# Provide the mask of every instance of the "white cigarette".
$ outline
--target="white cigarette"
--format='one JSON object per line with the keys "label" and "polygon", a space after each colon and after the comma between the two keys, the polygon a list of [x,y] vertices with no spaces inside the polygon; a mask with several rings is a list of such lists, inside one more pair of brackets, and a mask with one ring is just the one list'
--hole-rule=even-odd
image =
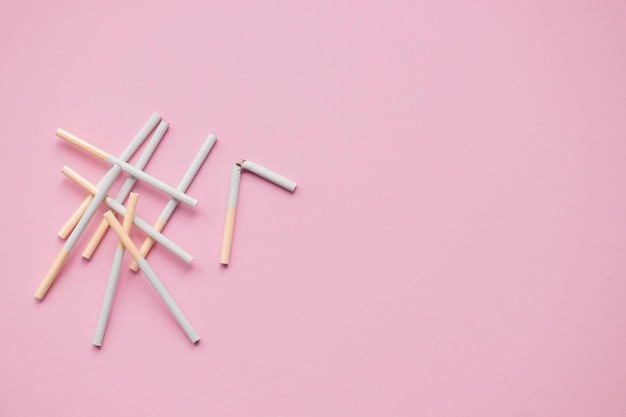
{"label": "white cigarette", "polygon": [[[191,183],[213,147],[217,139],[214,135],[209,135],[179,184],[177,188],[180,192],[185,192]],[[153,227],[157,231],[161,232],[167,223],[169,219],[178,205],[178,200],[172,197],[166,205]],[[149,235],[141,245],[140,250],[141,255],[145,258],[149,253],[155,242]],[[138,267],[137,263],[133,261],[130,266],[130,270],[137,271]]]}
{"label": "white cigarette", "polygon": [[111,211],[107,211],[104,215],[111,227],[127,250],[138,264],[143,273],[174,316],[177,321],[192,342],[196,343],[200,338],[182,311],[171,296],[147,262],[141,255],[139,251],[121,225],[117,220]]}
{"label": "white cigarette", "polygon": [[[167,130],[169,125],[166,121],[161,121],[149,142],[135,165],[136,168],[140,169],[144,169],[160,142]],[[101,222],[89,241],[82,254],[85,259],[90,259],[108,230],[108,222],[103,218]],[[129,176],[120,189],[115,199],[118,202],[122,203],[130,193],[137,180],[135,177]]]}
{"label": "white cigarette", "polygon": [[[109,318],[112,305],[118,282],[125,250],[120,239],[115,252],[112,266],[106,288],[92,344],[96,346],[102,346],[104,336]],[[135,193],[131,193],[122,226],[126,234],[130,234],[131,227],[133,223],[139,195]]]}
{"label": "white cigarette", "polygon": [[[134,221],[135,225],[188,264],[194,258],[187,252],[158,231],[153,228],[146,222],[137,216],[135,216]],[[69,167],[65,166],[62,170],[63,174],[67,176],[92,194],[97,193],[98,189],[91,183],[75,171]],[[104,202],[114,211],[121,215],[125,215],[126,209],[123,205],[106,195]]]}
{"label": "white cigarette", "polygon": [[93,155],[107,162],[112,165],[117,165],[124,171],[130,175],[145,182],[150,185],[188,205],[194,207],[199,203],[196,199],[188,195],[177,190],[173,187],[143,171],[136,168],[123,160],[112,155],[76,136],[62,129],[57,129],[56,135]]}
{"label": "white cigarette", "polygon": [[241,166],[238,164],[234,164],[232,170],[227,209],[220,258],[220,263],[227,266],[229,263],[233,236],[235,219],[241,174]]}
{"label": "white cigarette", "polygon": [[158,189],[172,197],[192,207],[196,207],[198,203],[198,200],[186,194],[179,191],[175,188],[155,178],[143,171],[137,169],[133,166],[109,154],[108,162],[117,164],[126,172],[131,175]]}
{"label": "white cigarette", "polygon": [[[120,155],[119,159],[122,160],[127,161],[154,129],[154,128],[161,119],[161,116],[155,112],[137,134],[127,149]],[[58,236],[63,239],[67,238],[80,220],[93,198],[92,196],[87,196],[78,208],[67,221],[63,226],[58,233]]]}
{"label": "white cigarette", "polygon": [[288,190],[292,192],[295,190],[297,184],[294,182],[268,169],[247,160],[245,160],[241,167],[255,174]]}
{"label": "white cigarette", "polygon": [[[35,292],[35,297],[42,300],[55,280],[77,242],[95,213],[100,204],[106,196],[108,191],[122,171],[119,166],[114,165],[103,177],[98,184],[98,191],[94,196],[91,202],[68,238],[60,252]],[[137,150],[160,119],[160,115],[155,113],[122,153],[119,160],[128,160],[133,153]]]}

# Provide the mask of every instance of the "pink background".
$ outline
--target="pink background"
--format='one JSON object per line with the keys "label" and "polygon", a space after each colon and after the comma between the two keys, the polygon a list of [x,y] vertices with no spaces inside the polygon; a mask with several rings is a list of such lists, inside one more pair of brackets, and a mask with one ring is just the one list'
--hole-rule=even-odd
{"label": "pink background", "polygon": [[[516,416],[626,416],[626,83],[626,7],[623,1],[380,1],[100,2],[12,0],[0,4],[0,107],[3,127],[0,307],[0,416]],[[192,346],[145,279],[124,270],[102,350],[92,347],[91,341],[116,241],[110,233],[90,263],[80,259],[86,235],[43,303],[32,295],[63,243],[55,233],[85,195],[59,172],[66,163],[96,182],[108,168],[55,137],[56,127],[65,128],[118,155],[155,110],[172,125],[146,171],[176,185],[208,132],[220,139],[188,193],[201,200],[196,210],[180,206],[165,233],[197,257],[187,266],[160,247],[147,258],[203,338]],[[249,174],[243,177],[231,265],[225,270],[218,263],[231,164],[245,157],[299,182],[294,195]],[[168,198],[143,184],[138,214],[153,221]]]}

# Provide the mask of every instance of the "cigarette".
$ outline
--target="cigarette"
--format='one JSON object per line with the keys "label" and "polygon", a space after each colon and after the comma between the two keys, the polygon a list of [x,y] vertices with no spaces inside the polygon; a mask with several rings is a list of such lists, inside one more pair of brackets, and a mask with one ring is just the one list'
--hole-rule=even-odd
{"label": "cigarette", "polygon": [[[182,179],[177,188],[180,192],[185,192],[191,183],[213,147],[217,139],[214,135],[210,134],[207,138]],[[172,197],[165,207],[153,227],[157,231],[161,232],[167,223],[169,219],[178,205],[178,200]],[[155,243],[154,239],[148,236],[141,245],[140,250],[142,257],[146,257]],[[136,272],[138,268],[137,262],[133,261],[130,266],[130,269]]]}
{"label": "cigarette", "polygon": [[198,202],[195,198],[179,191],[173,187],[141,170],[85,141],[77,136],[70,133],[62,129],[57,129],[56,135],[61,138],[88,152],[94,156],[107,162],[112,165],[117,165],[124,171],[130,175],[145,182],[150,185],[192,207],[197,206]]}
{"label": "cigarette", "polygon": [[245,169],[292,192],[295,190],[297,184],[294,182],[268,169],[249,161],[245,160],[241,166]]}
{"label": "cigarette", "polygon": [[[139,146],[137,146],[132,149],[131,148],[135,143],[135,141],[139,141],[138,145],[141,145],[159,122],[162,116],[155,112],[137,134],[127,149],[128,150],[132,150],[132,152],[125,152],[118,159],[126,161],[132,156]],[[88,195],[76,211],[72,215],[59,231],[58,236],[63,239],[66,239],[75,227],[86,210],[93,197]]]}
{"label": "cigarette", "polygon": [[[108,321],[112,305],[118,282],[125,250],[125,249],[120,239],[114,255],[113,262],[106,288],[92,343],[96,346],[102,346],[102,344]],[[139,195],[135,193],[131,193],[129,198],[126,212],[122,226],[125,233],[130,234],[131,227],[133,223]]]}
{"label": "cigarette", "polygon": [[[187,263],[190,263],[193,258],[189,253],[165,236],[153,228],[145,221],[137,216],[134,216],[134,224],[139,228],[177,256]],[[92,194],[97,193],[99,190],[93,184],[69,167],[65,166],[62,170],[62,173]],[[108,196],[106,196],[104,201],[109,207],[112,210],[123,216],[126,214],[126,208],[120,203]]]}
{"label": "cigarette", "polygon": [[[121,168],[117,165],[113,165],[100,181],[98,185],[98,191],[94,196],[91,202],[67,239],[64,245],[38,287],[35,293],[36,298],[42,300],[55,280],[76,244],[99,206],[106,196],[113,183],[121,173]],[[137,150],[160,119],[160,115],[155,113],[144,126],[122,153],[119,160],[128,160],[133,153]]]}
{"label": "cigarette", "polygon": [[227,266],[229,263],[232,244],[233,235],[236,212],[240,181],[241,173],[241,166],[238,164],[234,164],[232,170],[227,209],[220,256],[220,263]]}
{"label": "cigarette", "polygon": [[[161,141],[169,126],[167,122],[161,121],[152,137],[148,143],[146,148],[143,152],[135,165],[136,168],[141,170],[144,169],[157,147]],[[108,223],[104,218],[101,222],[89,241],[82,254],[83,258],[90,259],[109,228]],[[129,176],[124,183],[116,196],[115,200],[122,203],[130,193],[137,180],[134,176]]]}
{"label": "cigarette", "polygon": [[127,233],[123,229],[122,225],[117,220],[111,211],[107,211],[104,215],[111,227],[118,237],[126,249],[137,263],[142,271],[153,287],[169,309],[177,321],[192,343],[196,343],[200,338],[182,311],[171,296],[147,262],[141,255],[138,248],[134,244]]}

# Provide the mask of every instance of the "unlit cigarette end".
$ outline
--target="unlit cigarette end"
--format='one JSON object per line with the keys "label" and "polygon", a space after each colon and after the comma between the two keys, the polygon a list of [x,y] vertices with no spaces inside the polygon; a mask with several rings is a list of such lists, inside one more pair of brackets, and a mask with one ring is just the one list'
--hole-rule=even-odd
{"label": "unlit cigarette end", "polygon": [[224,265],[228,265],[229,263],[233,236],[235,219],[236,215],[236,207],[228,207],[226,217],[223,236],[220,259],[220,263]]}
{"label": "unlit cigarette end", "polygon": [[98,246],[100,242],[104,236],[108,228],[108,222],[104,219],[103,219],[94,233],[92,237],[85,248],[82,254],[82,257],[88,260],[92,257]]}
{"label": "unlit cigarette end", "polygon": [[63,266],[69,256],[70,251],[64,248],[63,248],[59,254],[51,267],[39,286],[35,293],[35,297],[40,300],[43,300],[49,289],[55,280],[59,272]]}

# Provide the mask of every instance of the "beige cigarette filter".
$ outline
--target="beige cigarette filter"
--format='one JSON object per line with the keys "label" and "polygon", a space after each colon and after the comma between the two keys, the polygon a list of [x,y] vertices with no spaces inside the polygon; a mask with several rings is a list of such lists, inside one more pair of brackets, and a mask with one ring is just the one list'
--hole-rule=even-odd
{"label": "beige cigarette filter", "polygon": [[87,209],[93,199],[93,195],[88,195],[83,201],[77,209],[62,227],[58,233],[58,236],[63,239],[67,239]]}

